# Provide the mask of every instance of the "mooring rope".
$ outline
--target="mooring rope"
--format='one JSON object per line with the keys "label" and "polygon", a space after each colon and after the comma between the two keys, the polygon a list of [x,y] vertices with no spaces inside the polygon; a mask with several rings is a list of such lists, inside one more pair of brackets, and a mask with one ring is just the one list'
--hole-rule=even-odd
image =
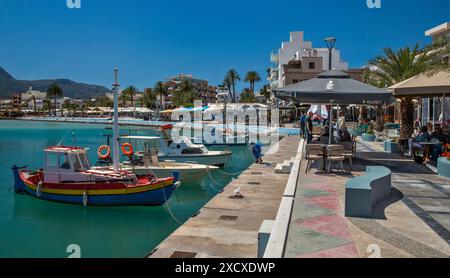
{"label": "mooring rope", "polygon": [[[183,225],[183,223],[176,218],[170,207],[169,202],[166,196],[165,192],[165,188],[162,188],[163,193],[165,201],[165,206],[170,215],[174,221],[178,223],[179,225]],[[176,188],[175,190],[177,190]]]}

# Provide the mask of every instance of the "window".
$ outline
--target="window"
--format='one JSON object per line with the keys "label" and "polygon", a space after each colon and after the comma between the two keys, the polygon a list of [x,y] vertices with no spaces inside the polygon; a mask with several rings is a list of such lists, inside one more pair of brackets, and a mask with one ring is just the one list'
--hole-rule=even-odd
{"label": "window", "polygon": [[186,148],[188,149],[184,149],[182,152],[182,154],[202,154],[202,149],[198,148]]}
{"label": "window", "polygon": [[63,158],[61,162],[63,163],[60,166],[61,170],[62,169],[70,170],[71,168],[71,167],[68,156],[66,153],[64,156],[64,160]]}
{"label": "window", "polygon": [[82,167],[80,161],[78,157],[78,155],[74,154],[71,155],[71,159],[72,161],[74,166],[74,170],[78,171],[82,170]]}
{"label": "window", "polygon": [[80,154],[79,157],[80,157],[81,163],[84,169],[88,169],[90,168],[90,164],[88,158],[87,160],[86,154],[82,153],[84,154]]}
{"label": "window", "polygon": [[309,69],[315,69],[315,63],[314,62],[310,62],[309,65]]}
{"label": "window", "polygon": [[57,154],[47,154],[46,165],[48,167],[58,167],[59,161],[59,155]]}

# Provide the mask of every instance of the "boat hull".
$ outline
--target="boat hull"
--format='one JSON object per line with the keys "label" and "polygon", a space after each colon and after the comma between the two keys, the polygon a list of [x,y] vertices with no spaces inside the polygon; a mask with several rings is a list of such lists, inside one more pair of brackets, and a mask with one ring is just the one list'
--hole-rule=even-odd
{"label": "boat hull", "polygon": [[95,185],[96,188],[92,188],[92,184],[88,189],[84,190],[73,188],[63,189],[55,188],[49,185],[44,185],[42,188],[24,178],[22,172],[13,167],[15,182],[15,191],[18,193],[24,193],[33,196],[42,200],[79,205],[100,206],[159,206],[165,204],[177,187],[172,180],[163,182],[159,184],[146,187],[125,188],[120,188],[119,185],[113,183],[104,185],[110,188],[101,189],[102,185]]}
{"label": "boat hull", "polygon": [[202,155],[191,155],[169,156],[164,156],[166,155],[159,156],[159,160],[163,162],[163,161],[170,160],[175,161],[181,163],[187,163],[194,162],[198,164],[217,166],[221,167],[225,165],[230,157],[231,157],[231,153],[220,153],[222,154]]}
{"label": "boat hull", "polygon": [[148,167],[134,167],[133,170],[134,173],[139,176],[144,176],[153,173],[156,177],[161,178],[169,177],[173,176],[174,171],[179,173],[179,180],[183,182],[192,182],[199,178],[200,178],[208,174],[208,169],[205,168],[201,169],[200,168],[196,169],[192,169],[180,168],[172,169]]}

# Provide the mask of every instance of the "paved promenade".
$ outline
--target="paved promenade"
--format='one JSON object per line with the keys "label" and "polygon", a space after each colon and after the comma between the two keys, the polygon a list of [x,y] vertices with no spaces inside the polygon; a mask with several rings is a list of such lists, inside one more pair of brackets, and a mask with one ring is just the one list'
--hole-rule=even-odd
{"label": "paved promenade", "polygon": [[[409,159],[390,154],[384,153],[379,143],[368,143],[358,142],[358,158],[355,164],[355,171],[350,172],[347,165],[347,174],[343,176],[336,174],[326,175],[314,171],[305,175],[305,162],[302,166],[285,253],[285,257],[302,258],[316,258],[395,257],[418,257],[425,258],[450,257],[450,250],[448,236],[449,231],[450,207],[448,191],[450,185],[450,181],[439,177],[427,167],[417,164]],[[352,177],[362,175],[367,165],[382,165],[392,169],[394,191],[391,198],[377,205],[372,219],[352,218],[344,218],[345,190],[345,184]]]}
{"label": "paved promenade", "polygon": [[[279,143],[279,150],[265,155],[264,160],[265,164],[254,164],[234,181],[225,188],[224,192],[218,195],[213,199],[201,210],[199,215],[190,219],[157,247],[150,258],[213,258],[217,257],[234,258],[257,258],[258,232],[264,220],[269,219],[275,219],[289,176],[284,174],[273,174],[276,164],[295,157],[300,141],[299,137],[294,137],[286,137]],[[231,198],[235,195],[234,190],[239,189],[244,198]]]}

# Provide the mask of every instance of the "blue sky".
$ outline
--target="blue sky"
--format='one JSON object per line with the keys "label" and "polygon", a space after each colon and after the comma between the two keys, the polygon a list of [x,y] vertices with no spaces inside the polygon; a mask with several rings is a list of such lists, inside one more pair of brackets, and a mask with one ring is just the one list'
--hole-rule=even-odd
{"label": "blue sky", "polygon": [[221,82],[226,71],[233,67],[243,75],[250,70],[257,70],[264,78],[270,63],[269,58],[271,51],[279,48],[282,41],[288,40],[290,31],[305,31],[305,38],[312,41],[315,47],[323,46],[323,38],[332,35],[338,38],[337,46],[342,52],[343,59],[349,61],[351,67],[361,67],[371,58],[380,53],[383,47],[399,47],[430,42],[424,35],[425,30],[450,20],[450,0],[382,0],[382,9],[367,9],[366,0],[317,0],[313,1],[295,0],[189,0],[126,0],[81,0],[82,8],[70,10],[66,6],[66,0],[0,0],[0,65],[19,79],[69,78],[76,81],[110,86],[113,78],[112,70],[115,65],[120,66],[122,86],[134,85],[141,89],[167,77],[181,73],[192,73],[197,77],[206,79],[215,85]]}

